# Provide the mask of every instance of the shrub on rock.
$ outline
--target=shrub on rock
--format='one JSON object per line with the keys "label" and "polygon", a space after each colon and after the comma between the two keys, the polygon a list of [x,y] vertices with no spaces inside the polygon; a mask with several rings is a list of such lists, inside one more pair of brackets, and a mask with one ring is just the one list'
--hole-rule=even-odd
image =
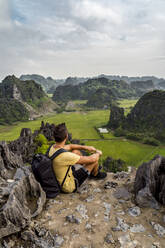
{"label": "shrub on rock", "polygon": [[104,160],[103,164],[105,171],[109,172],[113,172],[114,173],[124,171],[128,171],[128,167],[125,162],[126,161],[124,161],[120,159],[118,159],[116,160],[110,157],[108,157]]}

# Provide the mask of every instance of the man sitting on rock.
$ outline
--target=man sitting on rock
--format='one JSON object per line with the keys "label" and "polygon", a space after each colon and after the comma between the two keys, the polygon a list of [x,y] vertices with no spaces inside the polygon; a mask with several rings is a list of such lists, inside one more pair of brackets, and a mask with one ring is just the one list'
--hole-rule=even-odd
{"label": "man sitting on rock", "polygon": [[[74,144],[65,144],[68,138],[68,132],[64,122],[55,127],[54,136],[56,143],[51,147],[49,152],[49,156],[52,156],[55,152],[61,148],[63,148],[69,152],[64,152],[57,156],[53,161],[53,168],[57,179],[60,185],[61,185],[67,172],[69,166],[79,164],[83,166],[79,169],[77,170],[72,166],[71,166],[64,183],[62,189],[62,191],[68,193],[75,192],[78,187],[88,178],[88,176],[92,179],[97,179],[95,180],[103,179],[108,175],[104,172],[100,172],[98,163],[99,159],[99,158],[102,154],[102,152],[91,146],[87,146]],[[85,150],[90,152],[94,154],[87,156],[82,156],[82,154],[80,150]]]}

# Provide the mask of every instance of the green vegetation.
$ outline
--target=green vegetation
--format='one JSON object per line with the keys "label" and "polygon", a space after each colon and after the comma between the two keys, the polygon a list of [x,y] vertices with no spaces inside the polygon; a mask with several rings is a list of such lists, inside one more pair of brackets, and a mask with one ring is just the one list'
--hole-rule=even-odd
{"label": "green vegetation", "polygon": [[[114,80],[110,80],[104,77],[99,78],[91,79],[87,81],[78,85],[68,85],[58,86],[55,91],[52,99],[56,102],[60,103],[67,102],[71,100],[89,100],[89,98],[92,102],[92,97],[94,98],[93,101],[94,103],[96,99],[96,105],[98,100],[96,97],[95,93],[100,89],[104,90],[105,92],[110,90],[109,95],[111,97],[113,96],[114,99],[128,98],[133,97],[137,97],[136,90],[133,89],[135,88],[131,88],[126,82],[122,81]],[[108,105],[109,103],[109,98],[108,100]],[[107,105],[107,101],[106,99],[106,103]]]}
{"label": "green vegetation", "polygon": [[104,125],[108,122],[109,116],[109,110],[98,110],[100,111],[78,112],[71,112],[56,114],[45,116],[36,120],[32,121],[24,122],[19,122],[10,126],[0,126],[0,140],[12,140],[17,139],[19,135],[22,128],[26,127],[31,129],[33,131],[39,128],[41,124],[41,121],[58,124],[62,122],[65,122],[68,128],[69,132],[73,133],[72,134],[72,137],[76,139],[98,139],[100,138],[98,133],[97,132],[94,128],[94,126],[100,127]]}
{"label": "green vegetation", "polygon": [[2,125],[8,123],[6,124],[10,124],[19,120],[26,121],[24,120],[28,120],[29,116],[29,114],[27,110],[26,109],[23,104],[18,101],[13,99],[9,99],[1,98],[0,101],[0,124]]}
{"label": "green vegetation", "polygon": [[53,142],[49,142],[46,137],[42,134],[40,134],[35,138],[35,142],[37,146],[37,148],[35,152],[36,154],[39,153],[45,154],[50,146],[50,145],[54,143],[54,140]]}
{"label": "green vegetation", "polygon": [[112,172],[115,173],[123,171],[128,171],[128,167],[125,162],[126,161],[124,161],[120,159],[115,159],[117,160],[110,158],[112,157],[108,157],[104,160],[103,164],[104,170],[108,172]]}
{"label": "green vegetation", "polygon": [[86,142],[86,145],[94,146],[98,149],[102,150],[103,152],[103,159],[104,159],[108,156],[112,157],[114,159],[121,159],[125,161],[127,165],[132,166],[139,166],[142,162],[147,161],[153,158],[156,154],[165,155],[165,149],[159,148],[160,147],[155,147],[148,145],[143,144],[132,141],[129,141],[125,139],[119,139],[115,140],[111,140],[95,141],[90,141]]}
{"label": "green vegetation", "polygon": [[119,100],[117,101],[119,105],[119,107],[124,108],[124,112],[125,116],[128,114],[135,105],[137,103],[138,99],[121,99],[123,100]]}

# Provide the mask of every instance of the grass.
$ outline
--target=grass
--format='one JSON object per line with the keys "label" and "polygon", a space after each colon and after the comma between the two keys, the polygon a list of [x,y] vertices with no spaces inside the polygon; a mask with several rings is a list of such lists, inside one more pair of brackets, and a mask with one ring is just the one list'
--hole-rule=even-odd
{"label": "grass", "polygon": [[0,126],[0,140],[7,140],[5,141],[13,140],[19,137],[20,132],[22,128],[29,128],[33,131],[39,128],[41,124],[41,121],[57,124],[64,122],[65,122],[68,128],[69,132],[73,133],[72,134],[72,137],[78,139],[95,139],[100,138],[99,135],[94,128],[94,126],[101,126],[107,124],[107,123],[109,119],[109,110],[97,110],[99,111],[79,112],[71,112],[56,114],[45,116],[36,120],[32,121],[24,122],[17,123],[11,126]]}
{"label": "grass", "polygon": [[118,102],[120,107],[125,108],[123,109],[132,107],[137,103],[138,99],[122,99],[124,100],[119,100]]}
{"label": "grass", "polygon": [[118,103],[119,103],[119,107],[125,108],[124,109],[125,116],[129,113],[132,107],[135,107],[133,106],[137,103],[138,99],[122,99],[124,100],[119,100]]}
{"label": "grass", "polygon": [[165,155],[165,148],[164,150],[157,147],[156,148],[152,146],[148,145],[141,144],[136,142],[130,141],[124,139],[122,140],[112,140],[98,141],[100,142],[95,141],[91,141],[85,142],[87,146],[88,145],[93,146],[103,151],[103,158],[104,160],[107,156],[111,156],[115,159],[119,159],[119,158],[123,160],[130,166],[136,166],[136,167],[143,163],[145,161],[147,161],[153,158],[156,154]]}

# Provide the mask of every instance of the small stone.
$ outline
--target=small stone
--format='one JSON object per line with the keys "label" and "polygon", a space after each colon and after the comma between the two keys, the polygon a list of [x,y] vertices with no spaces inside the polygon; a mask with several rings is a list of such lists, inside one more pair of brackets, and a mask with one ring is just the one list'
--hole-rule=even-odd
{"label": "small stone", "polygon": [[136,240],[131,241],[129,234],[121,236],[118,238],[118,239],[120,243],[121,247],[119,248],[133,248],[137,247],[138,243]]}
{"label": "small stone", "polygon": [[55,239],[55,248],[57,248],[61,247],[64,241],[63,237],[58,235],[56,235],[54,241]]}
{"label": "small stone", "polygon": [[160,244],[157,242],[155,242],[153,243],[151,248],[161,248]]}
{"label": "small stone", "polygon": [[118,183],[111,181],[107,181],[104,186],[105,189],[109,189],[116,188],[118,185]]}
{"label": "small stone", "polygon": [[37,226],[35,227],[35,231],[38,237],[42,237],[46,234],[47,230],[44,228]]}
{"label": "small stone", "polygon": [[91,231],[92,229],[92,225],[88,223],[86,223],[85,228],[87,231]]}
{"label": "small stone", "polygon": [[105,238],[104,237],[104,241],[108,244],[114,244],[115,242],[111,234],[107,234]]}
{"label": "small stone", "polygon": [[120,199],[118,202],[121,204],[125,203],[127,201]]}
{"label": "small stone", "polygon": [[16,181],[12,179],[7,179],[7,180],[8,183],[12,183]]}
{"label": "small stone", "polygon": [[144,232],[145,230],[146,229],[142,226],[144,225],[138,224],[134,224],[130,229],[131,232],[136,233]]}
{"label": "small stone", "polygon": [[97,188],[93,190],[93,193],[101,193],[102,192],[100,188]]}
{"label": "small stone", "polygon": [[92,202],[94,200],[94,196],[92,195],[89,196],[89,197],[84,200],[87,202]]}
{"label": "small stone", "polygon": [[165,235],[165,228],[163,227],[159,224],[157,224],[153,222],[151,222],[151,224],[156,232],[158,236],[159,235],[161,237]]}
{"label": "small stone", "polygon": [[117,172],[114,176],[113,178],[116,179],[121,180],[119,179],[124,179],[129,177],[129,173],[123,171],[121,172]]}
{"label": "small stone", "polygon": [[80,236],[77,230],[74,230],[70,233],[72,234],[72,238],[76,238]]}
{"label": "small stone", "polygon": [[127,201],[128,200],[131,198],[131,195],[126,188],[120,188],[115,192],[114,193],[114,197],[118,199],[122,199]]}
{"label": "small stone", "polygon": [[99,216],[99,212],[95,212],[97,213],[93,216],[98,217]]}
{"label": "small stone", "polygon": [[56,204],[60,204],[60,205],[64,202],[57,200],[53,200],[52,198],[51,203]]}
{"label": "small stone", "polygon": [[86,215],[87,211],[86,206],[82,204],[81,204],[77,206],[76,209],[82,217],[84,219],[88,219],[89,218],[87,214]]}
{"label": "small stone", "polygon": [[71,222],[69,223],[73,223],[80,224],[81,223],[81,219],[76,217],[77,216],[72,215],[68,215],[67,217],[66,215],[66,221]]}
{"label": "small stone", "polygon": [[121,231],[125,232],[130,228],[129,225],[124,222],[124,220],[118,217],[116,217],[117,222],[117,226],[116,227],[112,227],[112,230],[115,231]]}
{"label": "small stone", "polygon": [[128,214],[131,216],[136,217],[140,215],[141,213],[141,212],[140,208],[136,206],[136,207],[129,208],[128,210]]}
{"label": "small stone", "polygon": [[125,212],[124,211],[120,211],[116,213],[119,215],[125,215]]}
{"label": "small stone", "polygon": [[105,221],[109,221],[109,217],[111,208],[111,204],[105,202],[103,203],[106,210],[104,213],[104,219]]}
{"label": "small stone", "polygon": [[82,186],[78,188],[77,192],[81,194],[83,194],[88,193],[89,189],[89,185],[87,184],[86,184],[82,185]]}

